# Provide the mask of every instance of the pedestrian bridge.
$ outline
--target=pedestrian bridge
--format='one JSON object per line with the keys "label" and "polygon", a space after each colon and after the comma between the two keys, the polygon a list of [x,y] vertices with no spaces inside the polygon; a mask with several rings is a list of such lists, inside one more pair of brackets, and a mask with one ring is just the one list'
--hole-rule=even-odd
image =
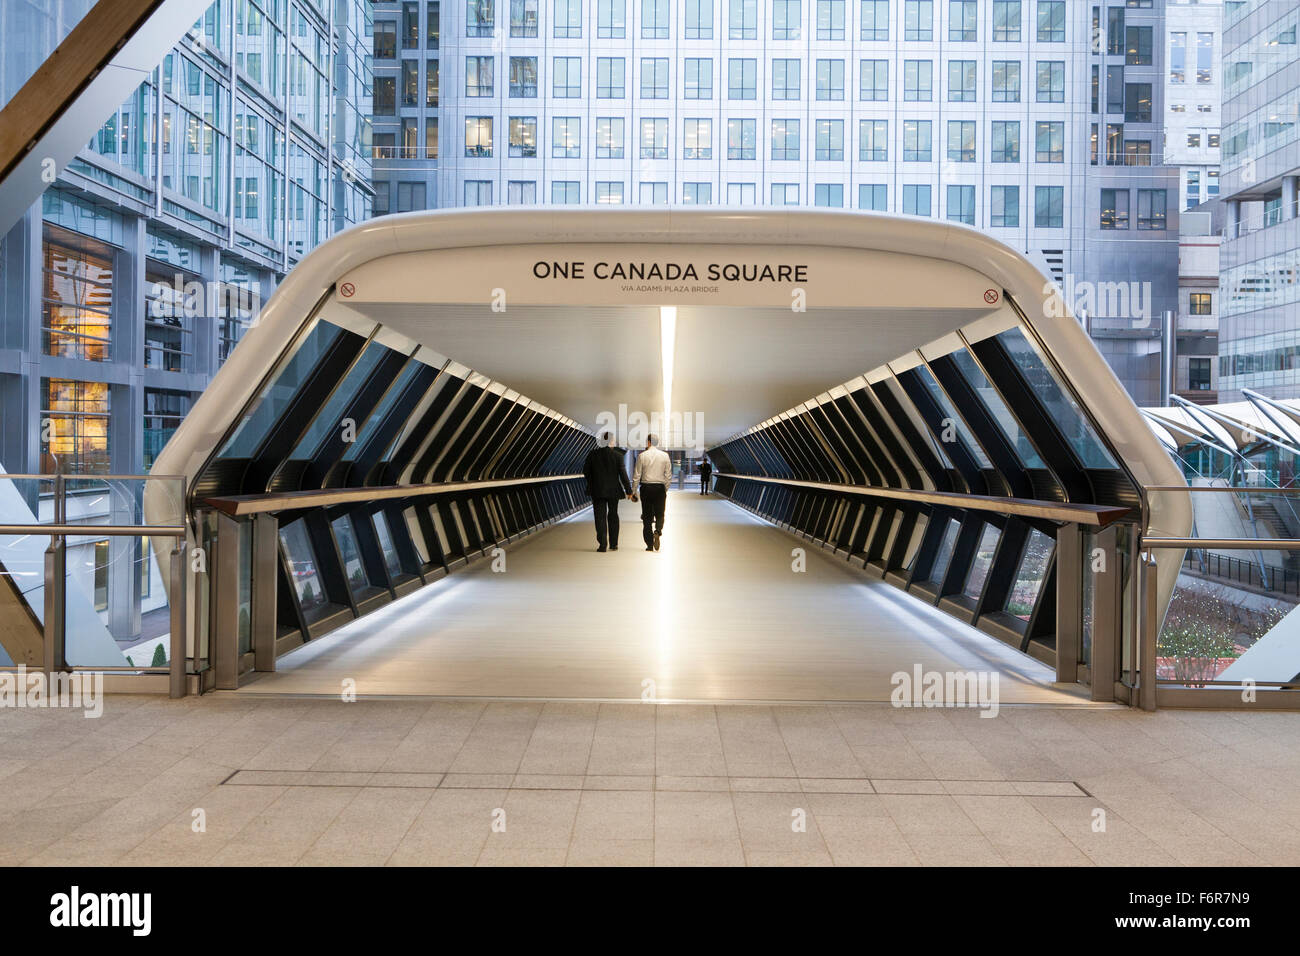
{"label": "pedestrian bridge", "polygon": [[[1040,271],[1011,249],[961,225],[874,214],[751,210],[494,209],[385,216],[328,240],[292,271],[157,460],[154,473],[184,476],[189,544],[208,556],[188,625],[186,658],[208,687],[333,692],[347,669],[361,692],[636,698],[660,674],[660,695],[716,699],[879,699],[889,673],[985,660],[1036,693],[1129,698],[1142,668],[1140,637],[1161,619],[1182,559],[1139,549],[1144,536],[1182,540],[1192,529],[1182,476],[1077,322],[1063,310]],[[581,469],[598,425],[659,420],[666,447],[697,444],[717,465],[716,495],[702,502],[671,495],[664,551],[595,554]],[[146,497],[146,510],[163,522],[170,503]],[[791,569],[800,547],[817,573]]]}

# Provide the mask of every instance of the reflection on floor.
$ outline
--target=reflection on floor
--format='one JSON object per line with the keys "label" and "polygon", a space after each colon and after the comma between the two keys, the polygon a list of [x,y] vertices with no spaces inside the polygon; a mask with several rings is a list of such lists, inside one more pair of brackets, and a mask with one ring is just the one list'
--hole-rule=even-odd
{"label": "reflection on floor", "polygon": [[815,548],[807,547],[806,571],[795,572],[792,551],[800,542],[720,499],[675,492],[669,499],[661,552],[647,554],[640,536],[639,506],[624,501],[620,551],[597,554],[589,511],[507,549],[502,573],[484,560],[279,659],[276,673],[263,675],[238,691],[242,694],[339,694],[345,679],[355,679],[357,694],[556,699],[736,701],[888,701],[897,671],[997,671],[1001,703],[1086,704],[1077,686],[1052,685],[1052,670]]}

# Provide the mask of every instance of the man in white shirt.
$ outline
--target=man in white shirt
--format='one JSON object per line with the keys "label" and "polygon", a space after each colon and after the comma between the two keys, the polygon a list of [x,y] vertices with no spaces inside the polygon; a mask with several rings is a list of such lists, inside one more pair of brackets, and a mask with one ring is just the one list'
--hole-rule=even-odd
{"label": "man in white shirt", "polygon": [[634,487],[639,487],[642,509],[643,535],[647,551],[659,551],[664,521],[667,489],[672,479],[672,464],[669,455],[657,447],[657,437],[649,434],[645,449],[637,459],[632,483]]}

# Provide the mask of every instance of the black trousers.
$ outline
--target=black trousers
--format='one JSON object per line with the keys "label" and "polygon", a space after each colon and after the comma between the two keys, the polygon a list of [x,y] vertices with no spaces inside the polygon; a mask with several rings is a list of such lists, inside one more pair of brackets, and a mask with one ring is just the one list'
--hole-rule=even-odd
{"label": "black trousers", "polygon": [[701,495],[707,495],[709,492],[709,477],[701,476]]}
{"label": "black trousers", "polygon": [[643,526],[643,538],[647,547],[653,547],[653,534],[655,530],[662,532],[664,524],[667,487],[663,485],[642,483],[639,489],[639,493],[641,501],[641,515]]}
{"label": "black trousers", "polygon": [[620,527],[619,517],[617,508],[620,498],[593,497],[592,501],[594,518],[598,545],[602,548],[609,546],[617,547]]}

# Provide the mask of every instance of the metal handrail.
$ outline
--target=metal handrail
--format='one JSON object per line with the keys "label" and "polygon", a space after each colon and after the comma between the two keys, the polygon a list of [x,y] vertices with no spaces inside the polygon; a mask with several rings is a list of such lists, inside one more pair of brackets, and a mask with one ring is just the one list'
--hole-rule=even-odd
{"label": "metal handrail", "polygon": [[183,538],[187,529],[181,525],[85,525],[61,524],[0,524],[0,535],[7,535],[41,533],[52,535],[85,535],[134,537],[149,536]]}

